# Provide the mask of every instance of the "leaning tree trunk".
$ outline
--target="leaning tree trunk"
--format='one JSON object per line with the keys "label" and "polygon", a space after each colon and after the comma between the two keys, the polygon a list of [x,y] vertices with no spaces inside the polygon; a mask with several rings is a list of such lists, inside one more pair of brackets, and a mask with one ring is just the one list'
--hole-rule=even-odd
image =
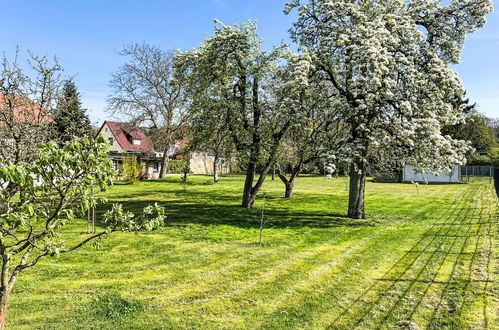
{"label": "leaning tree trunk", "polygon": [[218,154],[215,154],[214,158],[213,167],[213,172],[214,182],[217,183],[219,182],[219,173],[218,168],[219,158]]}
{"label": "leaning tree trunk", "polygon": [[293,190],[296,177],[297,177],[301,170],[301,162],[291,170],[291,175],[289,179],[287,179],[285,175],[281,173],[280,169],[277,170],[277,173],[282,182],[285,184],[285,198],[290,199],[293,197]]}
{"label": "leaning tree trunk", "polygon": [[364,201],[365,191],[365,187],[367,172],[367,163],[364,158],[360,159],[355,159],[352,163],[350,169],[350,181],[349,196],[348,217],[355,219],[365,219]]}
{"label": "leaning tree trunk", "polygon": [[256,167],[255,164],[249,164],[248,169],[247,167],[245,182],[243,192],[242,207],[247,208],[251,208],[253,207],[256,196],[256,194],[253,194],[253,183],[255,176]]}
{"label": "leaning tree trunk", "polygon": [[0,288],[0,330],[3,330],[5,327],[6,316],[7,310],[7,306],[8,292],[6,288]]}
{"label": "leaning tree trunk", "polygon": [[242,206],[245,208],[252,208],[254,205],[255,199],[263,184],[270,168],[268,164],[260,174],[256,184],[253,187],[253,182],[255,177],[256,171],[256,162],[248,166],[245,182],[243,193],[243,197]]}
{"label": "leaning tree trunk", "polygon": [[166,173],[168,166],[168,162],[169,160],[168,155],[169,147],[167,147],[163,154],[161,162],[160,172],[159,175],[159,179],[163,179],[166,175]]}

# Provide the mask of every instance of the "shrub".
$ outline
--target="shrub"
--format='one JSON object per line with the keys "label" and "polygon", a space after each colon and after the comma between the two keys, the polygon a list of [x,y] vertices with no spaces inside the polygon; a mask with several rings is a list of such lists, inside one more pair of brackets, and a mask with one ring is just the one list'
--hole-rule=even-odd
{"label": "shrub", "polygon": [[496,167],[499,167],[499,149],[498,147],[494,147],[490,149],[489,154],[490,158],[492,162],[492,164],[490,164]]}
{"label": "shrub", "polygon": [[491,158],[487,156],[475,156],[468,164],[468,165],[473,166],[492,166],[493,164],[493,162]]}
{"label": "shrub", "polygon": [[137,160],[136,156],[129,156],[131,157],[126,157],[123,159],[123,163],[122,170],[123,180],[128,183],[132,184],[141,177],[142,168],[141,164]]}
{"label": "shrub", "polygon": [[184,172],[184,170],[187,165],[187,161],[185,160],[171,160],[168,162],[168,166],[167,173],[170,174],[183,174]]}

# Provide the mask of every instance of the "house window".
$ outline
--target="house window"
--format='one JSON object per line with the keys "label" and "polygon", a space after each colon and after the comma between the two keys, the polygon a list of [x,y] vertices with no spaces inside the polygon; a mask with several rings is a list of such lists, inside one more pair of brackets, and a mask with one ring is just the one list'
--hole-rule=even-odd
{"label": "house window", "polygon": [[141,144],[141,140],[139,139],[133,139],[133,145],[140,146]]}
{"label": "house window", "polygon": [[158,172],[159,168],[159,164],[158,162],[154,162],[153,165],[153,170],[154,172]]}
{"label": "house window", "polygon": [[108,138],[109,143],[112,147],[113,146],[114,140],[111,136],[110,138]]}

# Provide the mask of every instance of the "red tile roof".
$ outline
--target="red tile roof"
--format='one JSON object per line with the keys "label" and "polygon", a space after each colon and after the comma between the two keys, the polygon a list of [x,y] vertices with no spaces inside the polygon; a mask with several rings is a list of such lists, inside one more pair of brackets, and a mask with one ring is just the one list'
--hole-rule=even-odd
{"label": "red tile roof", "polygon": [[[41,107],[37,104],[27,98],[15,96],[6,97],[4,94],[0,93],[0,111],[7,111],[12,113],[3,114],[11,120],[18,123],[26,123],[33,124],[44,123],[48,123],[52,121],[47,111],[42,111]],[[12,108],[9,108],[7,98],[13,103]]]}
{"label": "red tile roof", "polygon": [[[150,144],[144,132],[140,127],[133,125],[125,123],[121,123],[109,121],[105,121],[100,130],[99,129],[99,134],[104,126],[107,124],[119,145],[126,151],[139,152],[155,152],[154,148]],[[132,139],[141,139],[141,145],[134,145]]]}

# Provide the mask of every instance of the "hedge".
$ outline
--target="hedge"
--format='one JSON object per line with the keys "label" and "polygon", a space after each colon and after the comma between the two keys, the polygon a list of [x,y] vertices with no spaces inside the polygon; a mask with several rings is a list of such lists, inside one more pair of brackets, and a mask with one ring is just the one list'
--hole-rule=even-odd
{"label": "hedge", "polygon": [[168,163],[167,175],[168,174],[183,174],[188,164],[186,160],[170,160]]}

